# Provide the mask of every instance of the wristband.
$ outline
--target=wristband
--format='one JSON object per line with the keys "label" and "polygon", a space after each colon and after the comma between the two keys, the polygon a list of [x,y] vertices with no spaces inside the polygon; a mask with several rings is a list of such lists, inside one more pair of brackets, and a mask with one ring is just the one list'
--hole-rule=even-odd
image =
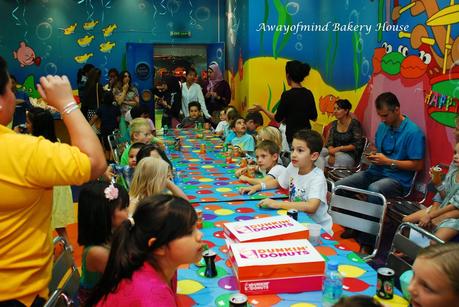
{"label": "wristband", "polygon": [[266,183],[265,182],[261,182],[260,184],[261,188],[260,191],[262,191],[266,189],[267,187],[266,188]]}

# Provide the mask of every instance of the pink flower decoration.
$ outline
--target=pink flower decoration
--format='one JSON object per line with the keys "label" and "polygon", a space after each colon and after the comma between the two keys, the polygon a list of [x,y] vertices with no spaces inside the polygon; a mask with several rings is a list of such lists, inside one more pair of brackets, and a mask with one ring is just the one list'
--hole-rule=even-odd
{"label": "pink flower decoration", "polygon": [[118,198],[118,194],[119,194],[118,188],[115,187],[112,182],[107,188],[106,187],[104,191],[105,197],[109,200],[113,200]]}

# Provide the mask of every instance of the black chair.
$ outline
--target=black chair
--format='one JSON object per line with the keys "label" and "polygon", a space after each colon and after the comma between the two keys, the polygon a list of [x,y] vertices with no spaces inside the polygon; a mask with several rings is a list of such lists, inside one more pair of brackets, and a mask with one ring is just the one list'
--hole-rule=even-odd
{"label": "black chair", "polygon": [[50,296],[44,307],[66,307],[75,305],[74,299],[77,295],[79,287],[80,274],[74,262],[72,250],[63,237],[56,237],[53,241],[55,249],[56,251],[60,245],[62,251],[55,259],[52,271],[52,278],[48,286],[50,295]]}

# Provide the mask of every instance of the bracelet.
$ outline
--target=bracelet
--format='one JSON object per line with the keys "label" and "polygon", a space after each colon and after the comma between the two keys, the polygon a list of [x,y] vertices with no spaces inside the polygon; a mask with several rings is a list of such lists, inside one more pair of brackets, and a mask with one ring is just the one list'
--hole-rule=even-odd
{"label": "bracelet", "polygon": [[72,112],[79,109],[79,106],[77,105],[75,105],[69,108],[64,111],[64,115],[68,115]]}
{"label": "bracelet", "polygon": [[75,106],[78,107],[75,101],[72,101],[70,102],[66,105],[64,107],[62,112],[68,114],[70,113],[69,110],[74,110]]}
{"label": "bracelet", "polygon": [[266,183],[265,182],[261,182],[260,184],[261,188],[260,191],[262,191],[266,189],[267,187],[266,188]]}

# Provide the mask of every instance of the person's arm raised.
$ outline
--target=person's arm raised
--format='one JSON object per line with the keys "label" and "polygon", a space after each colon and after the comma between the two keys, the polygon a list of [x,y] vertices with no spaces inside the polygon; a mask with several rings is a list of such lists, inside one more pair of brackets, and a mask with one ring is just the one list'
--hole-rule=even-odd
{"label": "person's arm raised", "polygon": [[89,124],[84,117],[79,108],[67,107],[75,102],[72,92],[69,80],[66,76],[52,76],[40,77],[40,82],[37,86],[39,93],[48,104],[56,108],[60,113],[69,133],[72,145],[77,147],[88,156],[91,164],[91,179],[95,179],[104,173],[107,167],[105,157],[99,140]]}

